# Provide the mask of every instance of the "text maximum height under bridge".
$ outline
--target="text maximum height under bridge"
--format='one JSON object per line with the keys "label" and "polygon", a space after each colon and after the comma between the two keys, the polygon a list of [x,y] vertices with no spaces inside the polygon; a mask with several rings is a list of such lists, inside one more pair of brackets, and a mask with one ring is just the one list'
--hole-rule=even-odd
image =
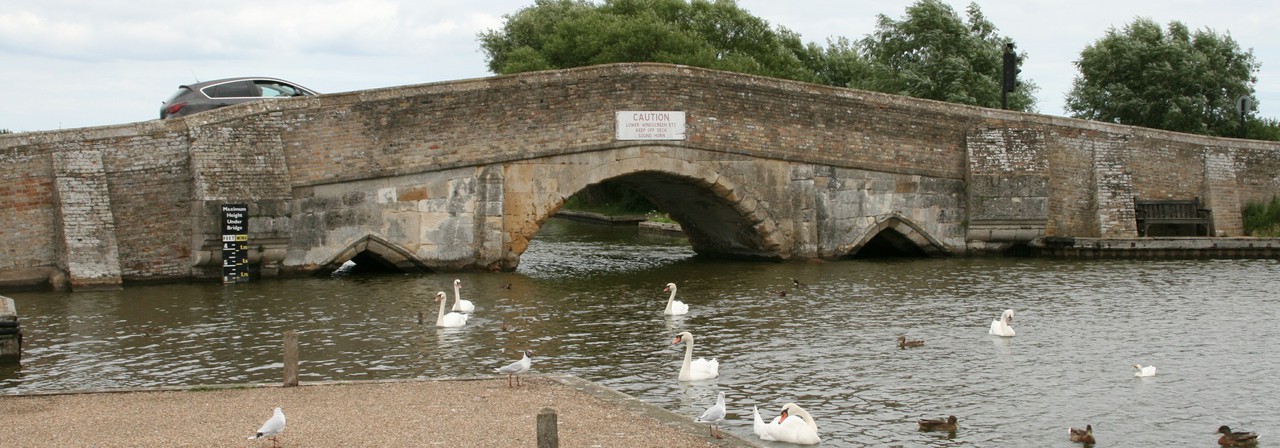
{"label": "text maximum height under bridge", "polygon": [[[1041,236],[1135,238],[1134,200],[1199,197],[1213,212],[1213,228],[1222,235],[1240,235],[1242,206],[1280,191],[1280,144],[1204,137],[1056,117],[980,108],[673,65],[619,64],[250,103],[172,120],[0,136],[0,218],[7,224],[0,234],[0,287],[48,283],[78,287],[108,286],[131,280],[219,277],[221,270],[220,207],[226,204],[247,204],[248,265],[263,276],[328,270],[358,255],[403,269],[514,269],[538,229],[572,194],[601,181],[619,182],[640,192],[682,224],[694,249],[701,254],[764,259],[838,258],[854,254],[872,241],[919,253],[959,255],[997,250]],[[675,117],[680,120],[658,130],[638,124]],[[626,117],[628,111],[669,113],[664,117]]]}

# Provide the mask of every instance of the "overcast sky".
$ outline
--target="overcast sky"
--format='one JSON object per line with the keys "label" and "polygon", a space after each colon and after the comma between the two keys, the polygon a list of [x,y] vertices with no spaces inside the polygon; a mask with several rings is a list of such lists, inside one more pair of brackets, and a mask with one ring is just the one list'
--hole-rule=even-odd
{"label": "overcast sky", "polygon": [[[502,26],[504,16],[532,4],[534,0],[437,0],[253,1],[237,0],[183,2],[143,0],[6,0],[0,11],[0,130],[33,131],[118,124],[158,118],[160,104],[179,84],[234,76],[255,75],[281,77],[327,93],[490,76],[475,34]],[[1262,117],[1280,118],[1280,1],[1141,0],[1137,1],[1064,0],[983,0],[976,2],[1001,35],[1011,37],[1028,55],[1021,76],[1038,84],[1038,110],[1044,114],[1064,116],[1063,99],[1077,73],[1073,63],[1083,48],[1102,37],[1109,27],[1120,28],[1141,16],[1163,24],[1179,20],[1192,29],[1208,28],[1232,36],[1243,49],[1252,49],[1262,67],[1255,87]],[[738,0],[740,6],[756,16],[799,33],[803,41],[824,44],[829,37],[862,38],[873,30],[877,13],[900,19],[913,0]],[[968,1],[947,0],[963,16]]]}

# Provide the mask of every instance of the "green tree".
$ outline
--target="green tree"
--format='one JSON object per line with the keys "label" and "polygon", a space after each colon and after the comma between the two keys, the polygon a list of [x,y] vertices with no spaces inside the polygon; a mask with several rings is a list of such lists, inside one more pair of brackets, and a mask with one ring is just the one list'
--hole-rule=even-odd
{"label": "green tree", "polygon": [[1258,66],[1251,49],[1243,52],[1229,35],[1220,35],[1208,29],[1191,32],[1182,22],[1172,21],[1166,30],[1149,18],[1138,18],[1121,30],[1109,29],[1105,36],[1083,50],[1076,64],[1079,72],[1066,99],[1066,108],[1073,117],[1213,136],[1239,136],[1239,119],[1234,100],[1243,95],[1253,96]]}
{"label": "green tree", "polygon": [[536,0],[533,5],[506,16],[503,28],[480,33],[479,39],[492,73],[507,74],[535,70],[574,67],[617,62],[665,62],[810,82],[815,78],[801,58],[810,56],[797,34],[784,28],[772,29],[769,23],[742,10],[731,0],[607,0],[598,5],[585,0]]}
{"label": "green tree", "polygon": [[[967,20],[963,19],[948,5],[938,0],[921,0],[907,8],[905,16],[897,21],[882,14],[878,16],[876,30],[860,41],[860,52],[865,60],[865,66],[850,64],[844,67],[854,72],[847,85],[854,88],[985,107],[1000,107],[1003,59],[1006,44],[1014,42],[1009,38],[997,35],[995,26],[984,16],[976,3],[967,6]],[[1037,89],[1033,83],[1021,79],[1014,91],[1008,94],[1007,102],[1010,109],[1028,111],[1034,110],[1034,93]],[[1024,52],[1017,55],[1019,68],[1027,56]],[[830,53],[845,55],[845,49],[835,47]]]}

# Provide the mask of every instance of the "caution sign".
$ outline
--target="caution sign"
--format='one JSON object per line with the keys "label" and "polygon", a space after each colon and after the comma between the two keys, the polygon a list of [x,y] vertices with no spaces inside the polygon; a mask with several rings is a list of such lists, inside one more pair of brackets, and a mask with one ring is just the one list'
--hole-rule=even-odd
{"label": "caution sign", "polygon": [[222,230],[222,257],[223,283],[237,283],[248,279],[247,259],[248,255],[248,232],[247,227],[248,209],[246,204],[225,204],[221,206]]}

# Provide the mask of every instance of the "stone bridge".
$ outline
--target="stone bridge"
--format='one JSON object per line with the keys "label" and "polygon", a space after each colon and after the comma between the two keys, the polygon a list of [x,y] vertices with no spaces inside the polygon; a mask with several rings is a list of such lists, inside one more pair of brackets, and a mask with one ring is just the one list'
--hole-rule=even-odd
{"label": "stone bridge", "polygon": [[0,136],[0,286],[113,287],[127,281],[220,277],[222,266],[222,205],[247,205],[247,268],[259,276],[328,272],[347,260],[373,261],[402,270],[515,269],[535,232],[570,196],[592,184],[609,181],[632,187],[681,223],[694,250],[705,255],[769,260],[840,259],[874,248],[918,255],[966,255],[998,252],[1040,236],[1135,237],[1134,199],[1199,197],[1213,212],[1214,228],[1222,235],[1240,235],[1243,204],[1268,199],[1280,189],[1280,144],[1211,138],[1056,117],[987,109],[672,65],[620,64],[249,103],[173,120]]}

